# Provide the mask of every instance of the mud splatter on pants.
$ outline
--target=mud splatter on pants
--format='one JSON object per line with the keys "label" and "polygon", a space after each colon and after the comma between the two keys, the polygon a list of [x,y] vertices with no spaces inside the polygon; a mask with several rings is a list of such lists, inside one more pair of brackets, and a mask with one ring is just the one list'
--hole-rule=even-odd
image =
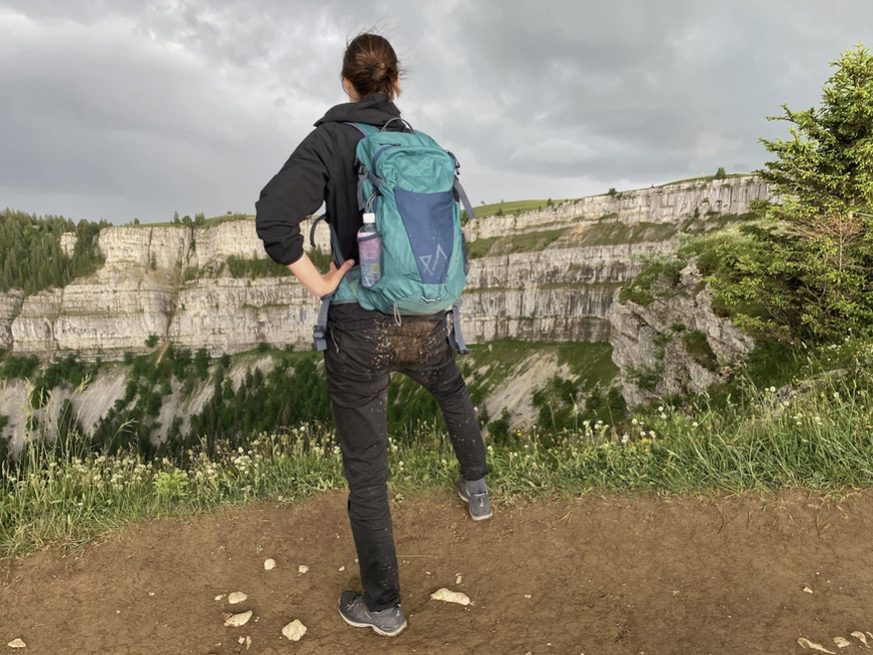
{"label": "mud splatter on pants", "polygon": [[470,480],[480,479],[488,472],[484,445],[465,382],[456,364],[448,338],[445,314],[426,316],[404,316],[399,326],[393,317],[364,309],[356,304],[331,305],[328,323],[328,348],[324,353],[328,386],[349,489],[348,510],[359,561],[365,603],[370,610],[377,611],[395,606],[400,600],[398,567],[387,491],[388,461],[386,404],[390,373],[395,370],[406,374],[432,393],[440,405],[463,478]]}

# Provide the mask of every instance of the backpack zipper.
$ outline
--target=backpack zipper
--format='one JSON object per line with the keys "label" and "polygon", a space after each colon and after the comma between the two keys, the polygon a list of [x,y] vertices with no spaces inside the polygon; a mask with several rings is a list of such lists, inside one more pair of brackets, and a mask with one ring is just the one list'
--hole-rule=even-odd
{"label": "backpack zipper", "polygon": [[402,144],[388,144],[383,146],[375,153],[372,164],[374,175],[376,168],[376,164],[379,158],[384,151],[392,147],[397,147]]}

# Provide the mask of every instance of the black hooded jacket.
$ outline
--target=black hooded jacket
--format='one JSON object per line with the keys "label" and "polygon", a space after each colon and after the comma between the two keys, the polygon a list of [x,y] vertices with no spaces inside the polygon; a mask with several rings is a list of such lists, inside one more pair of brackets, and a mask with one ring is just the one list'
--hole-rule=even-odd
{"label": "black hooded jacket", "polygon": [[[390,120],[400,116],[400,112],[386,94],[373,94],[357,102],[337,105],[315,124],[316,129],[309,134],[293,153],[282,168],[263,189],[256,204],[256,230],[269,256],[277,263],[287,265],[296,262],[304,254],[304,236],[299,227],[301,222],[316,212],[324,201],[326,205],[325,219],[336,229],[340,251],[344,258],[358,260],[356,233],[364,222],[357,201],[357,175],[354,168],[356,145],[363,135],[356,129],[342,122],[356,122],[381,127]],[[404,129],[402,121],[396,121],[386,128],[391,131]]]}

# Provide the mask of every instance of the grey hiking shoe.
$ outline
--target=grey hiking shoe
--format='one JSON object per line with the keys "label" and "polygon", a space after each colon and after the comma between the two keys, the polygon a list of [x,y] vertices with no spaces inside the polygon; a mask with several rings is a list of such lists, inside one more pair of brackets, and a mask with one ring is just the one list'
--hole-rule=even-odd
{"label": "grey hiking shoe", "polygon": [[480,521],[488,519],[492,517],[492,511],[491,504],[484,478],[474,481],[469,481],[462,479],[458,479],[457,488],[460,498],[469,505],[469,511],[470,515],[474,521]]}
{"label": "grey hiking shoe", "polygon": [[377,633],[384,636],[396,636],[406,628],[407,624],[406,618],[399,605],[393,608],[389,608],[381,611],[370,611],[366,606],[363,599],[363,594],[345,590],[341,595],[339,603],[339,611],[343,619],[350,625],[357,627],[370,627]]}

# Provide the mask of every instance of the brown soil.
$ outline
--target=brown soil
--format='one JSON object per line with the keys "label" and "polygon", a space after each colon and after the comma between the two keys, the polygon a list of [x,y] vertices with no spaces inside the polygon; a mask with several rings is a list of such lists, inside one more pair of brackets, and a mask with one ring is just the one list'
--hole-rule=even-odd
{"label": "brown soil", "polygon": [[[393,509],[408,630],[391,640],[342,623],[335,605],[341,590],[357,587],[355,556],[342,493],[333,493],[290,507],[268,503],[191,520],[163,520],[118,532],[74,555],[57,548],[0,564],[0,651],[14,638],[23,638],[27,654],[223,654],[247,652],[237,639],[250,635],[253,654],[519,654],[613,655],[803,653],[796,639],[806,637],[833,651],[856,652],[857,643],[841,651],[831,639],[873,629],[873,553],[870,546],[873,491],[834,504],[801,490],[765,498],[737,497],[712,499],[600,496],[596,495],[552,504],[496,504],[494,520],[481,524],[467,519],[462,505],[447,494],[404,502]],[[243,590],[250,600],[232,608],[255,613],[244,628],[224,628],[224,615],[231,607],[214,596]],[[430,593],[443,586],[466,593],[475,603],[467,608],[429,600]],[[282,638],[281,627],[299,618],[310,630],[298,644]],[[278,568],[267,573],[262,566],[267,557],[275,558]],[[308,574],[297,573],[301,563],[310,566]]]}

